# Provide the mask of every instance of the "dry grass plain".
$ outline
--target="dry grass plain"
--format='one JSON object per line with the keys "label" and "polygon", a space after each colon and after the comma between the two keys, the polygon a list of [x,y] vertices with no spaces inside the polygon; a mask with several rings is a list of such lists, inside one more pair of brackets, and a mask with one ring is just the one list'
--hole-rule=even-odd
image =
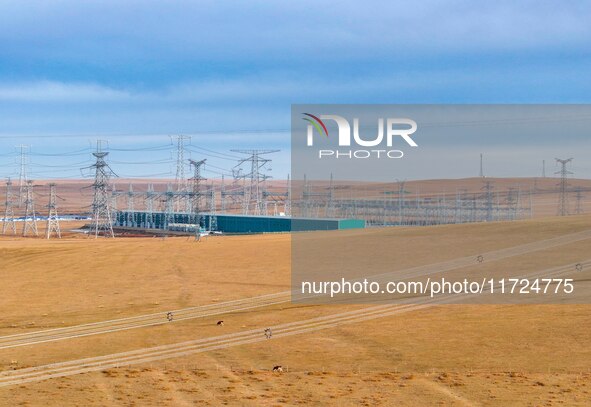
{"label": "dry grass plain", "polygon": [[[447,305],[330,329],[162,361],[8,387],[0,387],[0,405],[58,406],[321,405],[395,405],[588,406],[591,398],[591,305]],[[211,237],[199,243],[183,238],[126,238],[96,241],[67,233],[63,240],[0,237],[0,267],[3,277],[0,326],[0,336],[156,312],[285,291],[290,285],[290,234]],[[0,350],[0,370],[28,367],[208,337],[361,308],[349,305],[304,306],[287,304],[113,333]],[[590,215],[503,223],[452,225],[423,228],[396,228],[334,232],[344,245],[378,242],[401,248],[396,269],[434,263],[590,229]],[[499,262],[500,267],[539,269],[589,258],[590,241],[582,241],[549,250],[541,256],[519,256]],[[289,369],[281,375],[270,372],[277,363]],[[215,325],[218,318],[227,322],[222,328]],[[306,235],[306,239],[315,240],[314,232]]]}

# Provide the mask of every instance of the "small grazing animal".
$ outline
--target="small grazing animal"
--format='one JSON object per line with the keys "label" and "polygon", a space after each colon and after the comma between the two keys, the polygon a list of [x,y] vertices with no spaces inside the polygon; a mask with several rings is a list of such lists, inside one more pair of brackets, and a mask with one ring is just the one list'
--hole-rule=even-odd
{"label": "small grazing animal", "polygon": [[168,312],[166,315],[167,320],[170,322],[174,321],[173,320],[173,314],[172,312]]}
{"label": "small grazing animal", "polygon": [[221,320],[217,322],[217,326],[224,326],[224,322],[225,321]]}
{"label": "small grazing animal", "polygon": [[278,365],[273,367],[273,372],[283,373],[283,369],[281,365]]}

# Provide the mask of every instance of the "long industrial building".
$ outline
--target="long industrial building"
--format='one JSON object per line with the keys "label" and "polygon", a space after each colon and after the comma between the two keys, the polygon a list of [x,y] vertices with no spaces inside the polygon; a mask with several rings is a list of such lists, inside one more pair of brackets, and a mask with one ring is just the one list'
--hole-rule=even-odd
{"label": "long industrial building", "polygon": [[[292,232],[303,231],[336,230],[365,228],[366,222],[360,219],[305,218],[295,218],[284,216],[258,216],[231,214],[216,214],[202,213],[200,224],[202,229],[210,231],[217,231],[229,234],[246,234]],[[119,227],[164,230],[179,231],[194,231],[196,222],[193,215],[188,213],[177,213],[134,211],[117,211],[114,227]]]}

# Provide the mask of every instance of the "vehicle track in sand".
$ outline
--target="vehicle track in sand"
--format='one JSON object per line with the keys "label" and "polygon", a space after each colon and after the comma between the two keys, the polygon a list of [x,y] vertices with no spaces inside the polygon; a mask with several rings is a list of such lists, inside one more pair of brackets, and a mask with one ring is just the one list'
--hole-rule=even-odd
{"label": "vehicle track in sand", "polygon": [[[268,339],[261,328],[173,344],[141,349],[113,354],[20,369],[0,372],[0,387],[10,386],[97,371],[185,356],[242,345],[260,342],[337,327],[341,325],[357,323],[423,309],[438,305],[446,301],[449,296],[442,296],[433,298],[426,297],[420,298],[419,303],[406,305],[392,304],[373,306],[354,311],[350,311],[293,322],[281,324],[270,327],[273,333],[272,338]],[[518,278],[555,278],[576,272],[576,265],[580,264],[586,267],[591,265],[591,259],[581,263],[565,265],[522,275]],[[479,294],[461,294],[463,298],[473,297]]]}
{"label": "vehicle track in sand", "polygon": [[[161,312],[66,327],[4,336],[0,337],[0,350],[3,349],[69,339],[161,325],[172,323],[166,319],[166,311]],[[290,302],[292,294],[291,290],[265,295],[201,306],[190,307],[171,311],[173,315],[173,323],[193,319],[251,310]],[[591,238],[591,230],[580,232],[488,252],[482,254],[486,264],[491,262],[572,243]],[[478,265],[474,256],[468,256],[433,264],[415,267],[382,275],[371,276],[373,281],[385,281],[395,275],[397,279],[414,278]]]}

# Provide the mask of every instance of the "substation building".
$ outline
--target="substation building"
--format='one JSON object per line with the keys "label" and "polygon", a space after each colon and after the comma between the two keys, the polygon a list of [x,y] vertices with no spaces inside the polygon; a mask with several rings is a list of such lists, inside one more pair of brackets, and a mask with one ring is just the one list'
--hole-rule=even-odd
{"label": "substation building", "polygon": [[[233,214],[220,214],[200,213],[200,228],[203,230],[220,232],[226,234],[253,234],[310,231],[322,231],[366,228],[366,220],[358,219],[310,218],[304,218],[284,216],[265,216]],[[162,232],[166,231],[187,232],[194,232],[196,226],[195,215],[188,213],[178,213],[135,211],[116,211],[114,227],[123,228],[145,229],[147,231]]]}

